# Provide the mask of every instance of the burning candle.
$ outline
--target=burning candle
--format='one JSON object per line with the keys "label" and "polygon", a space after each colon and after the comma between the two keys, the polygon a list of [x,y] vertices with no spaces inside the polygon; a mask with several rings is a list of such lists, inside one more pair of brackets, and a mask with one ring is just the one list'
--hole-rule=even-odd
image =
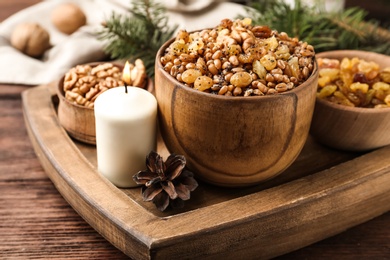
{"label": "burning candle", "polygon": [[133,181],[132,176],[141,170],[145,170],[145,159],[147,154],[156,147],[156,132],[157,102],[155,98],[150,92],[138,87],[126,86],[130,81],[130,67],[127,62],[123,72],[124,86],[113,88],[106,91],[99,95],[95,102],[94,110],[95,116],[97,159],[98,171],[115,185],[119,187],[135,187],[138,185]]}

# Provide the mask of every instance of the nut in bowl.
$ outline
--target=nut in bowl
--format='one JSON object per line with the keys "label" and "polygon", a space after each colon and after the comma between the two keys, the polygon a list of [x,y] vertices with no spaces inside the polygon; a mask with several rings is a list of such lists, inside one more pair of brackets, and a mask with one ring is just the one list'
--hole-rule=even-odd
{"label": "nut in bowl", "polygon": [[[193,33],[179,32],[178,36],[164,44],[160,49],[156,57],[155,80],[155,87],[159,110],[159,118],[160,130],[169,152],[185,155],[188,167],[202,180],[219,186],[234,187],[242,187],[254,185],[276,176],[288,167],[297,157],[307,139],[314,106],[318,74],[312,46],[266,28],[252,27],[247,20],[234,22],[225,20],[215,29],[207,29]],[[202,73],[191,79],[184,72],[195,68],[191,73]],[[251,80],[245,83],[248,74]]]}
{"label": "nut in bowl", "polygon": [[[123,86],[122,75],[123,65],[121,64],[106,62],[97,62],[74,66],[60,79],[57,90],[57,94],[59,98],[58,113],[59,122],[64,128],[70,136],[77,140],[90,144],[96,144],[95,120],[93,107],[96,97],[106,90],[114,87]],[[151,81],[148,81],[142,60],[137,60],[134,64],[130,64],[133,79],[132,85],[138,87],[146,88],[151,91],[153,85]]]}
{"label": "nut in bowl", "polygon": [[[367,151],[388,145],[390,145],[390,57],[385,55],[371,52],[352,50],[340,50],[320,53],[316,55],[320,64],[322,59],[328,65],[319,65],[320,69],[320,75],[317,99],[310,132],[313,137],[318,141],[323,144],[337,149],[349,151]],[[324,72],[321,72],[321,67],[325,67],[329,71],[334,70],[334,80],[323,78]],[[333,66],[329,64],[333,62]]]}

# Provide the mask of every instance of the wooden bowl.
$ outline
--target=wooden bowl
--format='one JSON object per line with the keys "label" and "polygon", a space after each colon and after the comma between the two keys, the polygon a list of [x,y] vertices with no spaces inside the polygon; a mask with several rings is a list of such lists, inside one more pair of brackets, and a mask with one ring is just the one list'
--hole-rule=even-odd
{"label": "wooden bowl", "polygon": [[[372,108],[350,107],[336,104],[317,98],[311,127],[310,132],[313,137],[321,143],[327,146],[342,150],[351,151],[366,151],[385,146],[390,144],[390,108],[384,108],[378,109]],[[382,68],[390,66],[390,56],[365,51],[347,50],[340,50],[338,51],[330,51],[317,54],[317,58],[328,58],[341,60],[345,57],[350,58],[357,57],[369,61],[373,61],[379,64]]]}
{"label": "wooden bowl", "polygon": [[57,89],[57,94],[59,98],[58,111],[58,118],[60,123],[70,136],[79,141],[90,144],[96,144],[95,120],[94,113],[94,109],[79,105],[71,102],[65,98],[65,94],[63,89],[63,85],[64,77],[62,77],[59,82]]}
{"label": "wooden bowl", "polygon": [[172,153],[181,154],[186,157],[188,168],[194,172],[196,176],[205,181],[216,185],[230,187],[241,187],[253,185],[276,176],[288,167],[296,158],[300,152],[307,138],[315,102],[318,73],[316,64],[311,76],[305,83],[294,89],[284,93],[271,96],[251,97],[232,97],[215,95],[198,91],[188,87],[179,82],[163,69],[160,58],[172,40],[164,44],[157,54],[155,66],[155,88],[159,111],[159,123],[161,132],[168,150]]}
{"label": "wooden bowl", "polygon": [[[58,113],[59,122],[67,132],[70,136],[79,141],[89,144],[96,144],[95,119],[94,113],[94,109],[79,105],[69,101],[65,98],[65,94],[63,88],[64,75],[60,80],[58,84],[57,90],[57,94],[59,98]],[[153,92],[153,83],[149,78],[147,88],[148,91]],[[106,62],[95,62],[93,63],[87,63],[93,67]],[[123,70],[124,65],[117,63],[112,63],[116,66]]]}

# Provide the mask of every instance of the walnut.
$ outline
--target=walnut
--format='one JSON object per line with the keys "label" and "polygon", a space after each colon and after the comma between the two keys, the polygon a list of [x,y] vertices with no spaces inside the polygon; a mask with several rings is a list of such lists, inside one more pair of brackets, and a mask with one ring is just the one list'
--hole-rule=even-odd
{"label": "walnut", "polygon": [[33,57],[37,58],[43,55],[46,50],[50,48],[50,35],[43,27],[36,23],[21,23],[13,30],[10,41],[12,46],[27,55]]}
{"label": "walnut", "polygon": [[129,74],[124,74],[123,79],[127,84],[128,85],[134,86],[136,87],[145,88],[147,83],[147,78],[146,69],[142,60],[140,59],[136,59],[134,64],[127,62],[125,68],[126,71],[128,68]]}
{"label": "walnut", "polygon": [[51,16],[51,20],[58,30],[66,34],[71,34],[86,24],[87,19],[83,11],[75,4],[70,3],[66,3],[60,5],[52,11]]}
{"label": "walnut", "polygon": [[142,87],[144,87],[147,81],[146,69],[142,60],[141,59],[137,59],[135,62],[135,65],[131,71],[131,75],[132,83],[133,86]]}
{"label": "walnut", "polygon": [[[82,65],[78,65],[72,68],[65,74],[63,82],[63,89],[66,99],[76,104],[88,107],[93,108],[94,102],[99,95],[108,89],[124,85],[121,69],[110,62],[106,62],[93,66],[86,64]],[[145,67],[141,59],[137,59],[134,64],[129,63],[131,74],[131,79],[128,84],[136,87],[145,88],[148,80]]]}
{"label": "walnut", "polygon": [[63,87],[66,99],[76,104],[87,107],[92,108],[94,107],[94,102],[98,96],[107,89],[123,85],[123,81],[121,79],[122,74],[119,68],[115,66],[112,63],[106,62],[93,67],[87,64],[83,65],[78,65],[70,69],[64,76]]}

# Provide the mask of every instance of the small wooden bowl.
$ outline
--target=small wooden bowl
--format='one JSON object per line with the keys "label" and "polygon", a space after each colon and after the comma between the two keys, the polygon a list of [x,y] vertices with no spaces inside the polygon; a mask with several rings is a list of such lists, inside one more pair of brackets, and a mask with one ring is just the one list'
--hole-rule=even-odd
{"label": "small wooden bowl", "polygon": [[57,94],[59,98],[58,111],[58,118],[60,123],[70,136],[79,141],[90,144],[96,144],[95,120],[94,113],[94,109],[79,105],[71,102],[65,98],[65,94],[63,89],[63,85],[64,77],[62,77],[59,82],[57,89]]}
{"label": "small wooden bowl", "polygon": [[160,58],[172,40],[164,44],[159,51],[156,58],[155,75],[155,88],[159,111],[159,123],[161,132],[168,150],[173,153],[181,154],[186,157],[188,166],[197,176],[205,181],[216,185],[230,187],[242,187],[256,184],[276,176],[286,169],[296,158],[300,152],[307,138],[315,102],[318,75],[317,64],[311,76],[305,83],[290,91],[272,96],[250,97],[232,97],[215,95],[198,91],[188,87],[179,82],[163,69]]}
{"label": "small wooden bowl", "polygon": [[[379,109],[371,108],[349,107],[336,104],[317,98],[311,127],[310,132],[313,137],[321,143],[327,146],[342,150],[351,151],[366,151],[385,146],[390,144],[390,108],[383,108]],[[345,50],[339,50],[320,53],[316,55],[319,58],[328,58],[341,60],[345,57],[350,58],[357,57],[369,61],[373,61],[379,64],[382,68],[390,66],[390,56],[365,51]]]}
{"label": "small wooden bowl", "polygon": [[[95,119],[94,113],[94,109],[79,105],[71,102],[65,98],[65,94],[63,88],[64,75],[60,80],[58,84],[57,90],[57,94],[59,98],[58,113],[59,122],[67,132],[70,136],[79,141],[89,144],[96,144]],[[153,93],[153,82],[149,79],[148,81],[147,90]],[[105,62],[95,62],[93,63],[88,63],[88,65],[94,67]],[[124,65],[116,63],[112,63],[116,66],[123,70]]]}

